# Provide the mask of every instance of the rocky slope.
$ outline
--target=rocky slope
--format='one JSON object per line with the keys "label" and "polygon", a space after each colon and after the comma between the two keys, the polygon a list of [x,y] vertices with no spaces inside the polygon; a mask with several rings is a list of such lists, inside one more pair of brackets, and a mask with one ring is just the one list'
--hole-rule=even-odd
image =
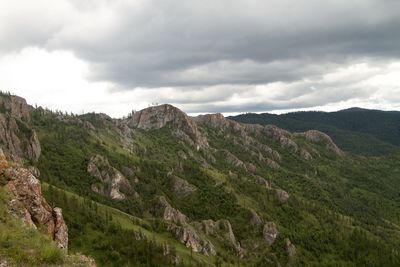
{"label": "rocky slope", "polygon": [[[42,179],[60,189],[82,197],[76,211],[69,204],[78,201],[68,194],[65,199],[52,195],[51,199],[73,218],[83,221],[72,221],[70,240],[76,246],[81,246],[104,265],[111,257],[115,266],[123,266],[148,253],[154,253],[154,259],[171,264],[210,266],[216,265],[271,266],[330,264],[335,261],[344,266],[361,264],[362,258],[375,257],[372,247],[379,243],[380,250],[390,253],[397,253],[396,211],[397,191],[395,158],[389,160],[358,158],[343,152],[326,134],[316,131],[293,133],[272,125],[244,124],[225,118],[220,113],[191,117],[171,105],[161,105],[136,112],[125,119],[113,119],[104,114],[68,115],[36,109],[31,110],[31,119],[24,121],[30,130],[34,127],[44,149],[35,165],[40,169]],[[367,253],[362,257],[350,259],[344,255],[355,255],[355,241],[371,247],[360,251]],[[395,257],[377,260],[377,265],[394,266]],[[138,254],[128,253],[129,243],[140,249],[152,246],[152,250],[140,250]],[[377,185],[376,173],[384,173],[381,177]],[[377,209],[376,202],[387,209]],[[118,235],[118,243],[111,238]],[[379,214],[373,219],[369,214]],[[9,109],[5,114],[11,117]],[[16,120],[23,120],[15,114]],[[385,222],[376,218],[385,218]],[[366,228],[366,224],[375,226]]]}
{"label": "rocky slope", "polygon": [[25,159],[33,161],[37,161],[40,155],[41,151],[40,143],[36,132],[27,125],[31,122],[31,113],[33,109],[32,107],[28,105],[24,99],[16,96],[2,96],[0,99],[0,123],[0,145],[8,159],[19,162]]}
{"label": "rocky slope", "polygon": [[94,192],[104,195],[116,200],[122,200],[126,199],[126,193],[133,195],[138,196],[136,192],[134,192],[129,182],[125,176],[121,172],[115,168],[111,166],[106,158],[100,155],[96,155],[90,158],[87,168],[88,173],[99,180],[99,183],[94,183],[91,187]]}
{"label": "rocky slope", "polygon": [[19,218],[27,226],[33,229],[41,229],[56,243],[59,248],[68,250],[68,229],[63,218],[61,208],[51,208],[51,207],[44,198],[41,191],[41,185],[39,181],[32,173],[33,172],[23,167],[9,165],[2,151],[0,149],[0,166],[1,164],[0,175],[4,176],[6,180],[5,188],[10,194],[11,198],[9,204],[10,213]]}

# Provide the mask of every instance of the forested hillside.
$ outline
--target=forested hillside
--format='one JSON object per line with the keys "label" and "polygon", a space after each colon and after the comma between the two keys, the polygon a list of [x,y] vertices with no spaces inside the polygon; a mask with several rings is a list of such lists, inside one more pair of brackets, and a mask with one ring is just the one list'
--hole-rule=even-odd
{"label": "forested hillside", "polygon": [[244,123],[253,123],[265,125],[272,124],[290,131],[304,131],[312,129],[316,129],[324,132],[330,135],[337,144],[345,150],[354,153],[368,155],[380,155],[392,152],[399,149],[400,141],[400,112],[392,111],[387,111],[371,110],[356,108],[349,109],[336,112],[296,112],[279,115],[265,113],[261,114],[255,114],[249,113],[231,117],[231,119]]}
{"label": "forested hillside", "polygon": [[[35,166],[40,172],[44,195],[51,205],[61,207],[69,230],[69,251],[81,252],[94,258],[98,266],[365,266],[399,266],[400,225],[400,166],[400,154],[388,140],[383,141],[392,153],[381,157],[366,157],[347,152],[340,144],[324,133],[317,130],[290,132],[271,125],[243,124],[216,114],[191,117],[171,105],[159,105],[135,112],[122,119],[114,119],[104,114],[75,115],[38,108],[28,108],[29,119],[22,119],[17,111],[4,106],[2,116],[13,118],[19,127],[11,129],[5,123],[8,133],[0,137],[15,133],[15,138],[3,137],[1,145],[7,157],[22,158],[22,164]],[[24,151],[36,143],[32,135],[36,135],[42,152],[36,161],[22,152],[17,155],[14,151]],[[3,102],[7,103],[15,96],[2,96]],[[25,144],[16,150],[17,144]]]}

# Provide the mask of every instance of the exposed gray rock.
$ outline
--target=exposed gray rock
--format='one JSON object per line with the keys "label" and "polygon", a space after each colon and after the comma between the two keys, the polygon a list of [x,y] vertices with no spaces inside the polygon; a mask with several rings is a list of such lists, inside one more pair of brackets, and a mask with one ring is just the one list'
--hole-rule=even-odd
{"label": "exposed gray rock", "polygon": [[305,137],[305,139],[311,142],[322,144],[323,144],[327,147],[326,148],[333,152],[339,156],[343,156],[344,154],[342,150],[340,150],[330,137],[326,134],[322,132],[315,130],[309,130],[309,131],[301,133],[295,133],[296,136],[300,136]]}
{"label": "exposed gray rock", "polygon": [[278,188],[278,189],[275,190],[276,192],[277,199],[282,203],[286,202],[289,198],[290,196],[287,192],[283,190]]}
{"label": "exposed gray rock", "polygon": [[173,126],[172,133],[178,138],[193,146],[198,150],[208,148],[208,143],[206,138],[199,131],[195,122],[183,112],[177,108],[171,105],[166,104],[164,105],[150,107],[134,113],[131,117],[126,120],[129,126],[147,130],[150,129],[159,129],[166,126],[170,122]]}
{"label": "exposed gray rock", "polygon": [[205,234],[210,236],[214,236],[218,238],[223,241],[228,241],[231,246],[236,249],[240,256],[244,256],[244,251],[239,242],[237,241],[231,225],[229,221],[227,220],[222,219],[222,220],[215,221],[208,219],[210,220],[204,220],[200,222],[194,223],[195,227],[201,231]]}
{"label": "exposed gray rock", "polygon": [[250,222],[253,226],[258,227],[262,225],[262,221],[258,214],[253,210],[249,210],[251,211],[251,217]]}
{"label": "exposed gray rock", "polygon": [[192,251],[202,253],[205,255],[216,255],[215,249],[212,243],[208,240],[202,239],[190,225],[186,224],[179,226],[175,224],[169,224],[167,228],[170,232],[172,232],[179,241],[187,247],[191,249]]}
{"label": "exposed gray rock", "polygon": [[153,210],[155,215],[163,218],[164,220],[173,222],[173,223],[182,225],[186,223],[187,217],[182,213],[178,210],[172,207],[169,203],[164,196],[160,196],[159,198],[158,196],[157,202]]}
{"label": "exposed gray rock", "polygon": [[313,156],[305,149],[301,148],[300,150],[300,154],[301,158],[305,159],[303,160],[309,161],[313,159]]}
{"label": "exposed gray rock", "polygon": [[174,176],[173,179],[173,191],[177,197],[181,197],[179,198],[185,197],[196,191],[196,187],[180,177]]}
{"label": "exposed gray rock", "polygon": [[276,226],[274,222],[267,222],[264,226],[263,231],[263,235],[266,242],[270,245],[272,245],[277,237],[279,233]]}
{"label": "exposed gray rock", "polygon": [[137,196],[133,190],[127,179],[122,175],[122,173],[115,168],[111,166],[106,158],[100,155],[94,155],[89,161],[87,168],[88,173],[94,177],[99,179],[100,183],[92,185],[92,190],[97,193],[107,196],[113,199],[120,200],[126,199],[126,196],[124,192],[134,192],[133,194]]}
{"label": "exposed gray rock", "polygon": [[265,186],[265,188],[270,189],[272,189],[271,183],[264,178],[260,176],[256,175],[255,177],[254,175],[255,182],[261,185]]}
{"label": "exposed gray rock", "polygon": [[292,265],[294,262],[296,254],[296,250],[295,245],[292,244],[290,240],[291,239],[286,238],[284,242],[285,244],[285,249],[288,256],[288,265]]}
{"label": "exposed gray rock", "polygon": [[[40,144],[36,132],[28,127],[25,123],[21,121],[19,126],[16,120],[20,120],[17,118],[11,117],[7,114],[0,113],[0,146],[3,150],[8,159],[17,162],[22,162],[25,158],[33,161],[37,161],[40,155],[41,151]],[[23,126],[21,130],[22,124]]]}
{"label": "exposed gray rock", "polygon": [[8,113],[12,117],[20,119],[24,121],[29,122],[31,121],[31,113],[33,109],[32,107],[27,104],[26,100],[18,96],[11,96],[3,95],[1,96],[0,97],[0,108],[4,113]]}
{"label": "exposed gray rock", "polygon": [[280,165],[276,162],[275,161],[268,158],[267,159],[266,157],[265,162],[271,169],[276,170],[280,169]]}

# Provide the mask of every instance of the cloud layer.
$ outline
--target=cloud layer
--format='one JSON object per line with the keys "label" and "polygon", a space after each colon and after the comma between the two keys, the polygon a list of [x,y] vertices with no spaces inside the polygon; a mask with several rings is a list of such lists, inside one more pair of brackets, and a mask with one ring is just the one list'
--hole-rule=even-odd
{"label": "cloud layer", "polygon": [[[62,100],[66,94],[80,95],[81,101],[76,104],[95,110],[108,105],[113,116],[155,102],[176,104],[189,112],[197,113],[210,112],[237,112],[297,109],[327,106],[337,104],[341,106],[356,104],[381,108],[399,108],[400,101],[394,94],[399,93],[400,21],[400,2],[393,0],[334,0],[330,1],[252,0],[247,1],[231,0],[156,1],[152,0],[123,1],[96,0],[39,0],[35,1],[9,0],[0,0],[0,77],[0,87],[17,87],[17,93],[23,90],[28,97],[37,94],[46,96],[51,89],[59,93]],[[30,73],[30,69],[19,71],[30,64],[37,64],[44,67],[37,75],[43,77],[30,82],[30,86],[14,80],[8,66],[20,66],[14,70],[23,74]],[[52,97],[42,103],[60,108],[64,107],[58,98]],[[48,68],[57,73],[58,80],[45,81],[45,72]]]}

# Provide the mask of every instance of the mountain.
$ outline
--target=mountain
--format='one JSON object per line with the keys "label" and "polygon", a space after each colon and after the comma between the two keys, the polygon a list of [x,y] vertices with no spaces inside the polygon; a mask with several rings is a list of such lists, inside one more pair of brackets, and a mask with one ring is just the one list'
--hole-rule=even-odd
{"label": "mountain", "polygon": [[[314,129],[292,132],[272,125],[246,124],[229,119],[220,114],[211,114],[193,117],[170,105],[155,106],[133,113],[122,119],[114,119],[104,114],[89,113],[81,115],[67,114],[29,106],[23,101],[24,110],[29,110],[24,117],[8,108],[17,96],[2,95],[2,116],[15,121],[16,127],[5,127],[4,142],[0,144],[8,160],[16,159],[23,168],[39,171],[44,196],[49,204],[61,208],[68,231],[69,253],[82,253],[95,259],[98,266],[399,266],[400,225],[399,191],[400,187],[399,151],[379,157],[360,156],[347,151],[326,133]],[[33,146],[40,149],[39,157],[30,157]]]}
{"label": "mountain", "polygon": [[394,111],[386,111],[372,110],[357,108],[351,108],[345,110],[334,112],[296,112],[279,115],[265,113],[261,114],[257,114],[249,113],[236,116],[230,118],[236,121],[244,123],[254,123],[264,125],[273,124],[291,131],[304,131],[312,129],[316,129],[324,132],[330,135],[335,142],[344,150],[353,153],[365,155],[381,155],[394,152],[400,147],[400,112]]}

